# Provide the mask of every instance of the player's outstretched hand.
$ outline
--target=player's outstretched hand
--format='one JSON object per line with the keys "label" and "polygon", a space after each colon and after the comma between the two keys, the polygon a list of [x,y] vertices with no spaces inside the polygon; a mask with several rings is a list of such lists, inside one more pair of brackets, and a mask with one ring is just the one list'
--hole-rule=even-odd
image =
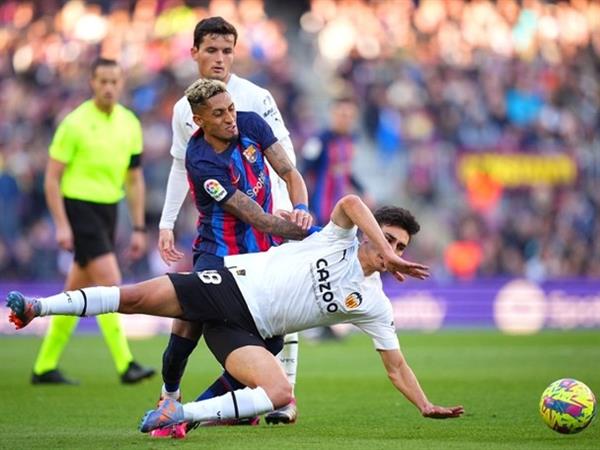
{"label": "player's outstretched hand", "polygon": [[393,252],[383,256],[383,262],[385,269],[401,282],[405,280],[405,275],[422,280],[429,277],[429,270],[428,266],[418,263],[408,261],[398,256]]}
{"label": "player's outstretched hand", "polygon": [[183,258],[184,254],[175,248],[174,239],[174,235],[173,230],[169,229],[161,229],[159,233],[158,247],[160,255],[163,261],[169,266],[173,263],[178,261]]}
{"label": "player's outstretched hand", "polygon": [[464,412],[463,406],[444,407],[435,405],[430,405],[422,411],[422,416],[427,418],[438,419],[457,418],[461,416]]}

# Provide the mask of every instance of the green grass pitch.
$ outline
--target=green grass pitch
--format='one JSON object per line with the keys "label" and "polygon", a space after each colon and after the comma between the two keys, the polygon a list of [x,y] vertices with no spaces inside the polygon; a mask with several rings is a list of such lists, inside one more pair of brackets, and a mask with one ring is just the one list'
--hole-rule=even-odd
{"label": "green grass pitch", "polygon": [[[177,448],[281,449],[304,448],[333,449],[571,449],[600,448],[600,424],[598,419],[579,435],[561,436],[545,427],[538,413],[539,395],[551,381],[565,376],[581,379],[600,395],[600,331],[549,332],[527,337],[505,336],[492,331],[446,331],[433,334],[399,333],[404,352],[432,401],[445,405],[463,404],[467,413],[460,419],[440,421],[421,418],[416,409],[398,393],[387,379],[378,356],[367,336],[355,335],[342,342],[312,343],[301,341],[299,378],[296,390],[300,413],[299,422],[293,426],[219,427],[196,429],[184,440],[154,440],[137,431],[138,420],[156,401],[160,386],[159,376],[137,386],[123,386],[119,383],[107,350],[98,335],[77,335],[67,347],[61,366],[65,373],[81,382],[79,387],[36,387],[29,385],[30,369],[41,339],[29,337],[5,337],[0,339],[2,364],[0,385],[3,395],[0,404],[0,448],[12,449]],[[190,362],[183,384],[184,398],[190,399],[220,373],[217,365],[201,344]],[[132,342],[133,352],[140,361],[158,368],[167,336]]]}

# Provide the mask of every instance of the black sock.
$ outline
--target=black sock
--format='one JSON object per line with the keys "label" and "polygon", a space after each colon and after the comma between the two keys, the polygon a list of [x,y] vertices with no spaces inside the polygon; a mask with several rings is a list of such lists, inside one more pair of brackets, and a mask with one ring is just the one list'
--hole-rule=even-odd
{"label": "black sock", "polygon": [[163,354],[163,358],[162,375],[166,390],[169,392],[175,392],[179,387],[180,381],[183,375],[187,362],[189,356],[193,351],[197,344],[197,342],[171,333],[168,345]]}
{"label": "black sock", "polygon": [[225,394],[225,393],[239,389],[242,389],[246,386],[238,381],[231,375],[225,370],[222,375],[197,398],[196,401],[204,400]]}

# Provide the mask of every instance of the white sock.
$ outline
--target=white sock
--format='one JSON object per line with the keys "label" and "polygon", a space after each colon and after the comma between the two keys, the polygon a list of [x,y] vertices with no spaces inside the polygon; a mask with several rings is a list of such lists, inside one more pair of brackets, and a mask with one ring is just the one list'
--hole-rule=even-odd
{"label": "white sock", "polygon": [[69,291],[49,297],[37,299],[41,305],[40,316],[55,315],[95,316],[100,314],[114,312],[118,310],[120,298],[120,291],[118,287],[97,287],[87,288],[80,290]]}
{"label": "white sock", "polygon": [[289,383],[294,387],[296,382],[296,378],[298,359],[298,333],[286,334],[284,340],[284,346],[281,352],[277,356],[281,363],[287,376]]}
{"label": "white sock", "polygon": [[170,398],[174,400],[178,400],[180,396],[180,389],[178,389],[174,392],[171,392],[167,391],[165,386],[163,383],[161,390],[161,398]]}
{"label": "white sock", "polygon": [[[274,408],[272,403],[264,390],[260,387],[252,389],[247,387],[220,396],[205,400],[187,403],[183,405],[184,417],[185,421],[196,421],[217,420],[252,417],[272,411]],[[236,413],[236,403],[237,405],[237,416]]]}

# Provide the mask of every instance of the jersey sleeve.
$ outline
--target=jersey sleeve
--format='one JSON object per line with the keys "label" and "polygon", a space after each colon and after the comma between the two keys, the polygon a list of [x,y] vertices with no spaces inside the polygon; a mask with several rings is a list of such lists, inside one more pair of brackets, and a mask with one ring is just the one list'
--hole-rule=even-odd
{"label": "jersey sleeve", "polygon": [[197,180],[195,190],[199,189],[206,195],[216,202],[222,204],[228,200],[236,191],[237,189],[233,184],[229,175],[228,168],[219,166],[215,164],[205,163],[202,168],[198,170],[198,174],[192,177]]}
{"label": "jersey sleeve", "polygon": [[131,155],[140,155],[143,151],[143,136],[142,127],[140,122],[138,118],[132,113],[131,136],[131,147],[130,151]]}
{"label": "jersey sleeve", "polygon": [[278,141],[271,128],[267,122],[258,115],[254,113],[246,113],[249,115],[245,119],[245,127],[249,136],[256,140],[261,146],[263,150],[266,150]]}
{"label": "jersey sleeve", "polygon": [[262,89],[261,95],[257,97],[254,107],[254,111],[258,114],[268,123],[277,139],[278,140],[282,140],[290,134],[284,123],[283,119],[274,99],[268,90]]}
{"label": "jersey sleeve", "polygon": [[184,161],[178,158],[173,158],[171,169],[168,178],[164,203],[158,229],[173,229],[179,212],[187,194],[189,187],[186,178],[187,173],[185,167]]}
{"label": "jersey sleeve", "polygon": [[331,221],[318,233],[323,237],[329,240],[336,242],[341,242],[343,245],[351,243],[355,240],[358,230],[358,226],[354,226],[349,229],[343,228]]}
{"label": "jersey sleeve", "polygon": [[170,153],[173,157],[183,160],[185,160],[187,145],[190,138],[192,129],[188,130],[185,122],[185,118],[183,112],[183,107],[186,105],[182,105],[181,100],[176,103],[173,109],[172,120],[171,124],[172,130],[172,143]]}
{"label": "jersey sleeve", "polygon": [[370,336],[373,342],[375,349],[380,350],[392,350],[399,349],[400,347],[393,320],[393,314],[390,305],[390,307],[370,320],[354,323],[357,327]]}
{"label": "jersey sleeve", "polygon": [[371,337],[376,350],[394,350],[400,348],[398,339],[393,326],[386,326],[383,324],[372,322],[373,323],[356,324],[360,329]]}
{"label": "jersey sleeve", "polygon": [[49,155],[51,158],[66,164],[71,161],[77,148],[77,128],[72,126],[67,116],[59,125],[55,133],[49,148]]}

